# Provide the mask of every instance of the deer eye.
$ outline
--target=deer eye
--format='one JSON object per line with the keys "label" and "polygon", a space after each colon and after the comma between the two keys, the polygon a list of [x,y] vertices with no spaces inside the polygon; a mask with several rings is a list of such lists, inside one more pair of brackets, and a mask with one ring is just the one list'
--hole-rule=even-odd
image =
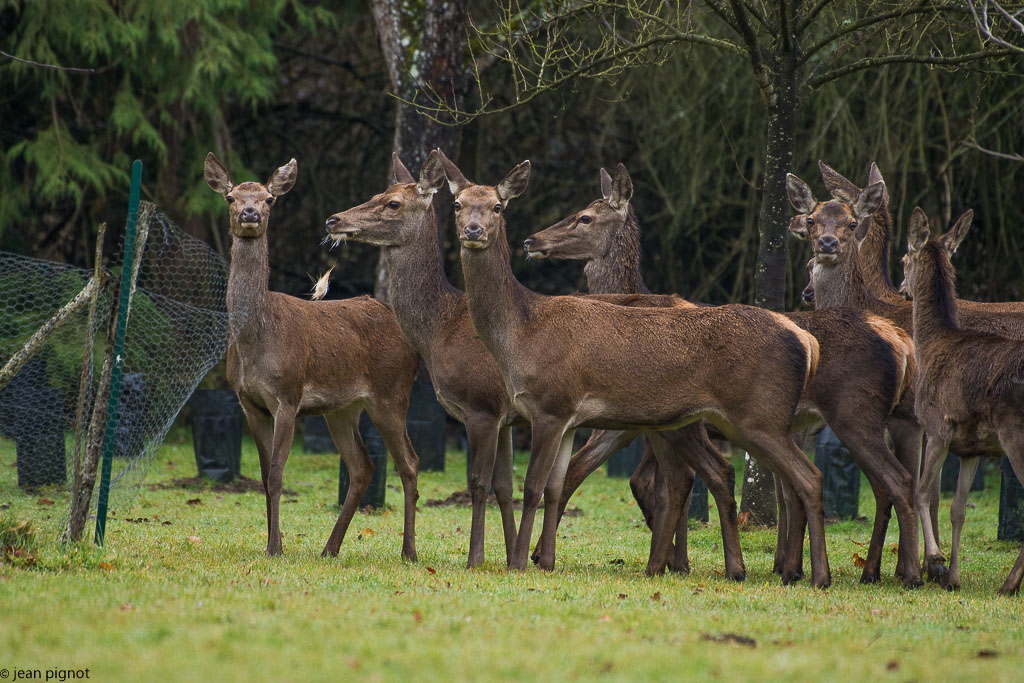
{"label": "deer eye", "polygon": [[461,210],[462,207],[460,202],[459,201],[455,201],[454,204],[454,208],[456,211]]}
{"label": "deer eye", "polygon": [[583,224],[588,224],[592,222],[592,220],[591,216],[587,215],[583,215],[579,217],[579,222]]}
{"label": "deer eye", "polygon": [[275,198],[272,196],[270,197],[269,197],[265,200],[268,205],[272,205],[274,202]]}
{"label": "deer eye", "polygon": [[393,200],[387,204],[388,208],[393,210],[397,210],[400,206],[400,202],[396,201],[397,200]]}
{"label": "deer eye", "polygon": [[494,213],[498,214],[500,213],[502,209],[502,205],[498,202],[493,208]]}
{"label": "deer eye", "polygon": [[856,220],[850,222],[849,227],[851,230],[856,229],[858,224]]}
{"label": "deer eye", "polygon": [[225,198],[226,202],[229,204],[233,203],[235,200],[234,196],[226,195]]}
{"label": "deer eye", "polygon": [[806,221],[806,222],[808,225],[812,225],[814,224],[814,220],[812,216],[807,216]]}

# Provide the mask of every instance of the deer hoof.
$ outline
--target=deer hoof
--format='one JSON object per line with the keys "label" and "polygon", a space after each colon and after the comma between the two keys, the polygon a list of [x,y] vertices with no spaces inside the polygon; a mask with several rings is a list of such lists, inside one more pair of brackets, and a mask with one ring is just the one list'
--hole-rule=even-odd
{"label": "deer hoof", "polygon": [[865,584],[871,584],[880,582],[881,578],[879,572],[866,572],[861,575],[860,583]]}

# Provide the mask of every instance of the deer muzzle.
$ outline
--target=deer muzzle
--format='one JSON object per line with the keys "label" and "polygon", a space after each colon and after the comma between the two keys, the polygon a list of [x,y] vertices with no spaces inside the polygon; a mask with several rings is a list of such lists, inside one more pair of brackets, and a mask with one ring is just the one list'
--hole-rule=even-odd
{"label": "deer muzzle", "polygon": [[467,243],[466,246],[474,247],[475,246],[480,246],[484,232],[483,227],[476,223],[472,223],[467,225],[463,228],[462,239],[463,242]]}
{"label": "deer muzzle", "polygon": [[336,243],[346,240],[359,234],[360,228],[347,223],[340,218],[337,213],[328,218],[325,223],[328,237]]}

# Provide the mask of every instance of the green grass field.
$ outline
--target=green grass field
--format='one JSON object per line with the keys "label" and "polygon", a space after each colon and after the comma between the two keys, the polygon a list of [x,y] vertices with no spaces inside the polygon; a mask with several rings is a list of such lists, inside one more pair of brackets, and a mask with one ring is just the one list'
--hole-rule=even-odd
{"label": "green grass field", "polygon": [[[826,527],[834,586],[823,592],[803,583],[785,588],[771,571],[774,532],[750,529],[740,534],[749,578],[739,585],[724,581],[717,520],[690,533],[692,574],[643,577],[649,538],[625,481],[595,473],[573,501],[584,514],[566,519],[560,531],[556,572],[506,573],[497,507],[488,508],[487,563],[479,570],[466,571],[470,509],[425,505],[465,486],[465,454],[450,452],[446,472],[421,474],[416,564],[400,560],[401,498],[397,477],[389,470],[388,511],[356,517],[338,558],[322,559],[319,554],[336,517],[337,456],[303,454],[298,442],[287,466],[282,514],[285,556],[267,559],[263,495],[165,486],[174,479],[195,475],[190,437],[179,429],[160,450],[134,507],[109,520],[105,549],[84,545],[65,550],[54,541],[67,508],[68,494],[54,490],[25,495],[16,487],[13,444],[0,441],[0,532],[22,520],[31,522],[36,540],[31,567],[25,557],[0,563],[0,672],[89,668],[91,680],[179,679],[212,680],[634,679],[638,678],[968,680],[1019,680],[1024,674],[1024,599],[995,595],[1020,547],[995,540],[998,472],[989,472],[986,492],[972,495],[965,535],[961,593],[947,593],[933,584],[908,593],[891,576],[896,556],[886,551],[882,585],[861,586],[855,555],[864,556],[871,529],[867,521],[838,523]],[[242,473],[259,478],[254,446],[246,440]],[[862,485],[861,513],[870,517],[874,504],[866,484]],[[942,535],[949,542],[948,499],[944,499]],[[525,473],[526,459],[519,455],[516,478]],[[887,542],[897,540],[894,519]]]}

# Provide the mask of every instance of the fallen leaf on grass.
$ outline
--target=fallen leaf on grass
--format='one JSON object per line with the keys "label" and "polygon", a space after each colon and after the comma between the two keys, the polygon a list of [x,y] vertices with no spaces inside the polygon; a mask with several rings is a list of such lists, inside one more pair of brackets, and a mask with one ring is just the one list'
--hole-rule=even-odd
{"label": "fallen leaf on grass", "polygon": [[896,660],[889,660],[886,664],[886,670],[891,671],[896,671],[899,667],[899,662]]}
{"label": "fallen leaf on grass", "polygon": [[134,610],[134,606],[132,603],[128,602],[121,605],[120,608],[121,611],[125,612]]}
{"label": "fallen leaf on grass", "polygon": [[898,543],[893,543],[890,545],[890,549],[891,553],[895,555],[898,554]]}
{"label": "fallen leaf on grass", "polygon": [[201,542],[201,538],[197,536],[188,536],[188,542],[194,545],[199,545]]}
{"label": "fallen leaf on grass", "polygon": [[876,608],[870,610],[870,614],[873,616],[878,616],[881,614],[881,610]]}
{"label": "fallen leaf on grass", "polygon": [[422,621],[422,617],[421,613],[417,610],[418,611],[414,611],[413,617],[415,622],[417,623],[421,623]]}
{"label": "fallen leaf on grass", "polygon": [[603,616],[599,619],[603,622],[611,622],[612,620],[610,616],[606,614],[607,615],[601,615]]}
{"label": "fallen leaf on grass", "polygon": [[164,521],[160,524],[164,526],[168,526],[172,525],[172,523],[171,521]]}
{"label": "fallen leaf on grass", "polygon": [[105,561],[101,561],[98,565],[100,568],[106,571],[111,572],[115,570],[115,566],[110,563]]}
{"label": "fallen leaf on grass", "polygon": [[977,657],[982,658],[994,658],[998,656],[998,654],[996,651],[987,649],[978,650]]}
{"label": "fallen leaf on grass", "polygon": [[37,506],[51,506],[55,504],[55,501],[50,499],[45,498],[41,498],[36,501]]}
{"label": "fallen leaf on grass", "polygon": [[729,632],[718,634],[702,634],[701,640],[705,641],[722,643],[733,644],[754,648],[756,647],[756,640],[750,637],[739,634]]}
{"label": "fallen leaf on grass", "polygon": [[618,599],[623,600],[627,598],[627,595],[623,593],[619,593],[618,595]]}
{"label": "fallen leaf on grass", "polygon": [[186,505],[193,506],[200,505],[202,502],[200,498],[193,498],[195,499],[190,499],[186,501]]}
{"label": "fallen leaf on grass", "polygon": [[853,553],[853,558],[855,566],[860,567],[864,567],[867,561],[857,553]]}
{"label": "fallen leaf on grass", "polygon": [[429,573],[433,575],[434,574],[436,574],[436,570],[432,567],[428,566],[426,568]]}
{"label": "fallen leaf on grass", "polygon": [[366,529],[362,530],[362,534],[364,534],[367,536],[372,536],[376,533],[375,532],[372,528],[364,528]]}
{"label": "fallen leaf on grass", "polygon": [[661,595],[660,590],[659,592],[655,592],[652,596],[651,594],[651,600],[656,602],[660,602],[661,600]]}

